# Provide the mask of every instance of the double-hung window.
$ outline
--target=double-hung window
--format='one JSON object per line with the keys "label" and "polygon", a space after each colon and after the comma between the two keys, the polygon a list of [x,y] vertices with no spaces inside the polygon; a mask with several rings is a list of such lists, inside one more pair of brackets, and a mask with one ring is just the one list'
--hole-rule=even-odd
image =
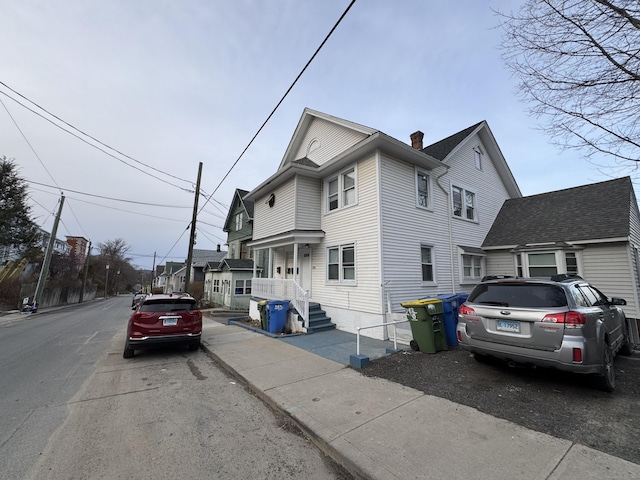
{"label": "double-hung window", "polygon": [[421,246],[421,260],[422,282],[435,282],[434,270],[433,253],[433,248],[429,246]]}
{"label": "double-hung window", "polygon": [[356,171],[354,167],[349,170],[342,172],[337,176],[330,179],[326,182],[326,202],[327,211],[332,211],[352,205],[357,202],[357,192]]}
{"label": "double-hung window", "polygon": [[468,254],[462,254],[463,272],[463,280],[472,281],[479,281],[483,276],[483,270],[482,265],[483,257],[478,255]]}
{"label": "double-hung window", "polygon": [[327,280],[330,282],[337,282],[349,284],[355,284],[355,248],[354,243],[327,248]]}
{"label": "double-hung window", "polygon": [[474,192],[459,186],[453,185],[452,188],[452,199],[453,215],[457,217],[469,220],[476,220],[477,217],[476,212],[476,196]]}
{"label": "double-hung window", "polygon": [[219,293],[220,291],[220,280],[218,279],[214,279],[213,282],[213,292],[215,293]]}
{"label": "double-hung window", "polygon": [[425,208],[430,208],[430,197],[429,193],[430,188],[429,181],[429,175],[421,171],[416,171],[416,195],[417,193],[416,202],[418,207]]}
{"label": "double-hung window", "polygon": [[247,295],[251,294],[251,282],[250,278],[245,280],[236,280],[235,283],[235,287],[234,294],[237,295]]}
{"label": "double-hung window", "polygon": [[238,231],[242,229],[243,223],[243,215],[242,213],[238,213],[235,217],[235,230]]}

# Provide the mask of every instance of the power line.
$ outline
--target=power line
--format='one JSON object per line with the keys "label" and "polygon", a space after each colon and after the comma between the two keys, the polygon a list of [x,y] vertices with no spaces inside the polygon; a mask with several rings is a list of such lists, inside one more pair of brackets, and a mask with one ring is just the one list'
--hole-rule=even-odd
{"label": "power line", "polygon": [[330,31],[303,68],[289,87],[280,100],[254,135],[239,156],[235,161],[206,201],[199,211],[200,212],[220,187],[237,164],[272,117],[296,84],[306,70],[333,33],[351,8],[354,4],[356,0],[352,0],[348,6]]}
{"label": "power line", "polygon": [[[120,158],[91,143],[72,132],[66,129],[15,99],[6,93],[7,92],[0,91],[0,93],[12,100],[26,109],[39,116],[53,125],[75,137],[79,140],[126,165],[142,173],[174,187],[192,194],[193,191],[177,185],[154,175],[145,170],[130,164]],[[146,166],[152,170],[156,171],[165,175],[172,176],[171,175],[142,163],[136,160],[139,163]],[[191,181],[182,179],[177,177],[173,177],[179,180],[184,181],[188,183],[193,184]],[[7,85],[0,81],[0,84],[10,89]],[[94,138],[88,135],[86,135],[90,138]],[[117,150],[113,150],[119,153]],[[15,92],[21,96],[19,93]]]}
{"label": "power line", "polygon": [[[0,80],[0,84],[22,98],[57,120],[68,126],[81,134],[91,139],[101,145],[119,154],[126,158],[146,167],[175,179],[191,184],[194,183],[190,180],[183,179],[172,174],[168,173],[146,164],[132,157],[101,141],[64,120],[10,87]],[[3,92],[2,93],[24,107],[66,132],[78,138],[75,134],[65,129],[19,102]],[[106,154],[102,149],[98,149]],[[90,143],[84,142],[90,145]]]}
{"label": "power line", "polygon": [[[115,201],[136,204],[158,207],[167,208],[175,208],[184,209],[191,208],[193,207],[187,206],[165,205],[136,201],[125,199],[120,199],[112,197],[107,197],[69,189],[63,189],[67,192],[71,192],[92,197],[105,199]],[[55,188],[49,185],[29,180],[28,179],[28,183],[32,183],[34,184],[51,188]]]}

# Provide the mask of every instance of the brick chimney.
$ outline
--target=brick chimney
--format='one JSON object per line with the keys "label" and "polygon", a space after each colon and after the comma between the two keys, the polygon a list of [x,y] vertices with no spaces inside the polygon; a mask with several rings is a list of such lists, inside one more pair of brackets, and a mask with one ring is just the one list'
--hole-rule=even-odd
{"label": "brick chimney", "polygon": [[424,133],[420,131],[416,131],[410,135],[411,142],[411,146],[415,149],[422,150],[423,148],[423,141]]}

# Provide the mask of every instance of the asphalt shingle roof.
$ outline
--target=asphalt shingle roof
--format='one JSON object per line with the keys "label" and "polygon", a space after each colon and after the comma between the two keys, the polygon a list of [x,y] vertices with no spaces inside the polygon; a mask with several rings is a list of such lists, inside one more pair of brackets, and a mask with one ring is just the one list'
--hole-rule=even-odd
{"label": "asphalt shingle roof", "polygon": [[478,122],[478,123],[448,137],[430,145],[422,149],[422,152],[427,154],[441,161],[445,159],[450,152],[461,142],[471,134],[482,122]]}
{"label": "asphalt shingle roof", "polygon": [[482,247],[533,244],[628,237],[630,233],[631,202],[636,201],[630,176],[618,179],[531,196],[509,199],[505,201],[483,243]]}

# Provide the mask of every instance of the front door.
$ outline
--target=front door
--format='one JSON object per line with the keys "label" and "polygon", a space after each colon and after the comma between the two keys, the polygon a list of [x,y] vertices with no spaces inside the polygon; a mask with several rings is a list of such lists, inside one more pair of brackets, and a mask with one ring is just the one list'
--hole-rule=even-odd
{"label": "front door", "polygon": [[309,297],[311,297],[311,288],[312,284],[311,275],[312,270],[311,253],[311,248],[300,248],[298,254],[298,262],[300,266],[300,273],[299,280],[301,288],[309,291]]}

